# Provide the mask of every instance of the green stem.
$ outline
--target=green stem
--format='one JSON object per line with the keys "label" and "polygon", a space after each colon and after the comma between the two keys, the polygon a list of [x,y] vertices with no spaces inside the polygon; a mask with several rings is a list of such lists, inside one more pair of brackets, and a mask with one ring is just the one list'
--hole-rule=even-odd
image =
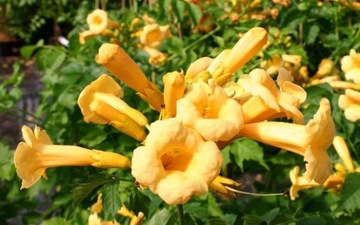
{"label": "green stem", "polygon": [[[206,39],[210,36],[213,35],[213,34],[221,29],[221,27],[216,27],[215,29],[208,33],[204,35],[198,39],[194,42],[188,45],[184,48],[185,53],[186,51],[194,46],[195,46],[200,42]],[[169,56],[167,60],[169,61],[176,57],[178,55],[176,54]]]}
{"label": "green stem", "polygon": [[179,221],[179,225],[185,225],[184,221],[184,217],[183,206],[182,204],[178,204],[177,206],[178,212]]}

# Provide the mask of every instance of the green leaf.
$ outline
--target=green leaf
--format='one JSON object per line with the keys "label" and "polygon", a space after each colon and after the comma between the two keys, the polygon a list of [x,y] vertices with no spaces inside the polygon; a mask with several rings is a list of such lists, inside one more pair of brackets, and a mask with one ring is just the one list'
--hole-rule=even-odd
{"label": "green leaf", "polygon": [[251,160],[256,161],[265,168],[269,169],[268,165],[265,162],[263,158],[263,151],[261,146],[256,142],[250,139],[246,138],[240,138],[232,143],[230,146],[230,150],[234,157],[237,164],[240,168],[242,171],[243,169],[243,162],[246,160]]}
{"label": "green leaf", "polygon": [[31,56],[32,56],[35,51],[36,50],[43,46],[44,44],[44,40],[42,39],[38,41],[36,45],[31,45],[25,46],[20,49],[20,54],[27,60],[29,60]]}
{"label": "green leaf", "polygon": [[259,225],[263,223],[261,222],[264,222],[262,218],[256,215],[246,215],[242,218],[244,219],[244,223],[242,224],[247,225]]}
{"label": "green leaf", "polygon": [[267,222],[268,223],[269,223],[279,214],[280,208],[276,208],[269,211],[269,212],[262,216],[263,220]]}
{"label": "green leaf", "polygon": [[326,225],[326,221],[322,218],[318,216],[309,216],[301,218],[299,218],[298,221],[298,223],[296,224],[301,225]]}
{"label": "green leaf", "polygon": [[221,37],[217,36],[213,36],[214,40],[218,45],[220,48],[224,47],[225,43],[224,39]]}
{"label": "green leaf", "polygon": [[147,225],[166,225],[170,218],[171,218],[172,214],[168,209],[164,208],[154,214],[154,216],[148,221]]}
{"label": "green leaf", "polygon": [[196,26],[200,21],[201,20],[203,13],[202,15],[202,11],[198,5],[194,4],[187,4],[187,8],[194,23]]}
{"label": "green leaf", "polygon": [[43,71],[52,71],[56,69],[65,61],[66,57],[66,53],[58,47],[49,47],[47,48],[43,48],[38,51],[36,55],[36,63],[39,69]]}
{"label": "green leaf", "polygon": [[312,25],[310,28],[306,38],[306,43],[309,44],[313,44],[315,41],[318,35],[319,35],[320,29],[317,25]]}
{"label": "green leaf", "polygon": [[4,180],[8,181],[12,180],[15,174],[15,169],[13,161],[14,153],[14,151],[11,151],[9,147],[0,142],[0,156],[1,154],[0,161],[0,180]]}
{"label": "green leaf", "polygon": [[179,22],[183,21],[186,3],[182,1],[178,1],[176,0],[171,2],[172,8],[175,13],[177,18]]}
{"label": "green leaf", "polygon": [[136,214],[140,213],[138,212],[142,212],[146,215],[148,215],[150,202],[150,198],[141,192],[136,188],[133,188],[130,194],[130,197],[129,208]]}
{"label": "green leaf", "polygon": [[118,180],[114,180],[114,181],[107,184],[102,188],[102,192],[103,206],[106,217],[109,216],[111,220],[114,219],[114,218],[121,206],[121,202],[119,192],[119,184]]}
{"label": "green leaf", "polygon": [[70,222],[69,222],[64,219],[59,217],[54,217],[56,218],[53,218],[46,220],[45,221],[40,224],[42,225],[70,225]]}
{"label": "green leaf", "polygon": [[208,220],[207,220],[205,225],[230,225],[229,223],[224,220],[220,218],[213,218]]}
{"label": "green leaf", "polygon": [[337,211],[344,210],[351,212],[352,212],[357,209],[360,209],[360,184],[359,186],[360,174],[358,173],[351,173],[346,177],[345,182],[341,191],[340,196],[339,207],[338,205]]}
{"label": "green leaf", "polygon": [[74,208],[78,207],[83,200],[90,195],[91,192],[98,188],[102,185],[107,183],[113,180],[111,180],[103,176],[96,174],[98,175],[92,175],[85,181],[87,182],[81,183],[79,184],[72,189],[73,206]]}

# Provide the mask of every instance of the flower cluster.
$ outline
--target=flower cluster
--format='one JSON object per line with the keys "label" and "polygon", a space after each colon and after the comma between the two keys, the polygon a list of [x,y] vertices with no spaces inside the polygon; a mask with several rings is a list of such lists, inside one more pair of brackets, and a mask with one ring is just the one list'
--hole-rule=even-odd
{"label": "flower cluster", "polygon": [[[96,62],[104,67],[114,76],[130,87],[159,114],[159,119],[151,122],[139,111],[131,107],[122,100],[124,93],[122,89],[111,76],[103,74],[84,89],[79,96],[78,104],[86,122],[110,125],[142,143],[133,152],[131,161],[131,173],[139,185],[159,195],[169,205],[186,203],[192,196],[205,194],[210,188],[227,197],[235,195],[226,186],[238,186],[238,183],[220,175],[223,159],[221,150],[235,139],[245,137],[302,155],[306,164],[306,171],[304,175],[306,180],[323,184],[331,174],[331,163],[326,149],[332,144],[335,133],[329,101],[325,98],[321,100],[319,109],[311,120],[306,123],[298,107],[306,100],[306,93],[303,88],[293,83],[293,78],[290,72],[284,68],[279,68],[276,82],[266,70],[258,68],[242,76],[236,81],[232,81],[233,74],[259,52],[267,41],[267,33],[265,29],[257,27],[246,32],[233,48],[223,50],[216,58],[202,57],[193,62],[185,72],[174,71],[163,75],[163,91],[161,92],[155,83],[149,80],[138,66],[121,47],[115,44],[106,43],[101,46],[95,58]],[[124,168],[130,166],[130,162],[119,154],[94,150],[87,150],[77,147],[67,154],[66,147],[53,145],[45,132],[36,128],[34,135],[25,127],[24,135],[25,143],[21,143],[16,151],[15,160],[18,174],[23,180],[23,187],[29,187],[39,179],[47,167],[66,165],[89,165],[105,168],[111,167]],[[34,154],[36,160],[24,167],[24,163],[30,154]],[[61,163],[55,154],[60,152],[63,158],[72,159],[68,163],[65,159]],[[283,117],[290,122],[269,121]],[[144,42],[153,38],[150,34]],[[110,159],[107,154],[115,155]],[[149,45],[156,45],[153,41]]]}

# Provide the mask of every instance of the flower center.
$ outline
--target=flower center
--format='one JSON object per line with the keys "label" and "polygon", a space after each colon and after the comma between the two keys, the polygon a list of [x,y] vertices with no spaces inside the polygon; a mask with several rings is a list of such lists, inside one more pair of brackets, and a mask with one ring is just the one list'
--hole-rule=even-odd
{"label": "flower center", "polygon": [[164,153],[161,157],[162,164],[165,170],[169,171],[170,170],[175,170],[184,172],[187,168],[191,161],[193,157],[193,153],[192,152],[185,149],[176,148],[172,148]]}

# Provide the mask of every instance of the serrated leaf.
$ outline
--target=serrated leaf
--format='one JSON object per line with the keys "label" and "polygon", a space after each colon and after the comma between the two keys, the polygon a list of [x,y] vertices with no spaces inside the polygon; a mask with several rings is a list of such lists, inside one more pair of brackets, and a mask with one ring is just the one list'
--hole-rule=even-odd
{"label": "serrated leaf", "polygon": [[43,39],[39,40],[36,44],[37,45],[31,45],[25,46],[20,49],[20,54],[27,60],[29,60],[31,56],[32,56],[35,51],[44,45],[44,40]]}
{"label": "serrated leaf", "polygon": [[92,175],[85,181],[87,182],[81,183],[79,184],[72,189],[73,206],[74,208],[78,207],[81,202],[88,196],[89,196],[91,192],[102,185],[107,183],[111,181],[111,180],[104,177],[105,176],[97,175]]}
{"label": "serrated leaf", "polygon": [[326,225],[326,221],[322,218],[318,216],[309,216],[301,218],[299,218],[298,221],[298,223],[296,224],[301,225]]}
{"label": "serrated leaf", "polygon": [[319,35],[320,29],[317,25],[312,25],[310,28],[308,33],[306,37],[306,43],[309,44],[313,44],[315,41],[318,35]]}
{"label": "serrated leaf", "polygon": [[36,64],[40,70],[45,71],[52,71],[59,67],[64,61],[66,58],[66,53],[59,48],[55,47],[43,48],[39,50],[36,54]]}
{"label": "serrated leaf", "polygon": [[170,218],[171,218],[172,214],[168,209],[164,208],[162,209],[156,213],[154,215],[148,222],[147,225],[166,225]]}
{"label": "serrated leaf", "polygon": [[230,225],[229,223],[224,220],[220,218],[213,218],[208,220],[207,219],[206,225]]}
{"label": "serrated leaf", "polygon": [[339,207],[338,205],[337,211],[344,210],[351,212],[357,209],[360,209],[360,185],[359,187],[360,174],[358,173],[353,173],[351,174],[350,174],[346,177],[345,182],[341,191],[340,196]]}
{"label": "serrated leaf", "polygon": [[242,224],[247,225],[259,225],[263,223],[261,222],[264,222],[262,218],[256,215],[246,215],[242,218],[244,219],[244,223]]}
{"label": "serrated leaf", "polygon": [[261,146],[256,142],[250,139],[246,138],[242,138],[235,141],[230,145],[230,150],[233,155],[238,166],[239,166],[242,171],[243,169],[243,165],[244,161],[249,160],[256,161],[265,168],[269,169],[268,165],[265,162],[263,158],[263,151]]}
{"label": "serrated leaf", "polygon": [[13,160],[14,151],[10,151],[10,150],[9,146],[6,146],[0,142],[0,156],[1,154],[0,163],[0,180],[4,180],[9,181],[14,178],[15,173],[15,169],[14,165]]}
{"label": "serrated leaf", "polygon": [[190,17],[191,17],[195,25],[197,25],[200,21],[202,17],[203,14],[202,11],[198,5],[194,4],[187,4],[187,8],[190,13]]}
{"label": "serrated leaf", "polygon": [[136,214],[140,213],[138,212],[142,212],[146,215],[148,215],[149,209],[150,199],[149,197],[145,195],[136,188],[135,188],[131,191],[130,195],[129,208]]}
{"label": "serrated leaf", "polygon": [[119,183],[118,181],[114,181],[105,185],[102,189],[103,208],[105,213],[106,217],[109,216],[111,220],[114,219],[114,218],[121,206],[121,201],[119,193]]}
{"label": "serrated leaf", "polygon": [[70,225],[70,222],[69,222],[64,219],[59,217],[54,217],[56,218],[52,218],[45,221],[40,224],[42,225]]}

